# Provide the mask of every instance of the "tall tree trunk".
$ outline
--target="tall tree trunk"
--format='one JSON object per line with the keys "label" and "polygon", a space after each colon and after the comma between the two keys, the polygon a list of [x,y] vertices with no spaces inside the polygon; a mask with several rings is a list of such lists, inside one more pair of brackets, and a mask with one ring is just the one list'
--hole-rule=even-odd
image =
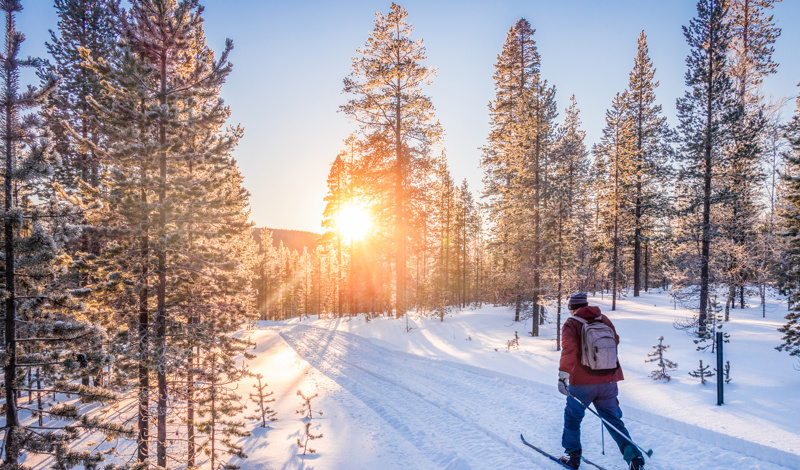
{"label": "tall tree trunk", "polygon": [[[187,468],[192,469],[195,465],[196,450],[195,443],[195,404],[194,395],[195,391],[194,384],[194,370],[195,365],[194,348],[190,347],[188,360],[189,366],[187,373]],[[195,323],[193,320],[189,323]]]}
{"label": "tall tree trunk", "polygon": [[745,287],[746,286],[742,285],[739,292],[740,296],[740,308],[743,309],[746,307],[745,300]]}
{"label": "tall tree trunk", "polygon": [[[12,218],[7,216],[4,221],[5,288],[6,292],[4,328],[4,338],[6,355],[4,367],[5,411],[5,425],[6,429],[5,444],[5,464],[14,466],[18,464],[19,452],[17,429],[20,425],[18,414],[15,379],[17,374],[16,305],[14,227]],[[12,101],[16,95],[12,69],[16,68],[11,61],[6,60],[4,65],[6,69],[5,138],[5,163],[4,186],[5,210],[8,215],[14,207],[13,183],[15,152],[12,136],[15,127],[13,120],[15,113]],[[8,11],[8,35],[13,31],[12,12]]]}
{"label": "tall tree trunk", "polygon": [[649,239],[645,241],[644,248],[644,291],[647,292],[649,291]]}
{"label": "tall tree trunk", "polygon": [[[541,190],[540,160],[542,153],[539,131],[537,126],[537,131],[534,152],[534,223],[534,234],[533,287],[533,306],[532,310],[533,314],[531,335],[535,337],[539,337],[539,328],[541,315],[539,306],[540,284],[541,244],[541,230],[540,201],[542,197]],[[536,113],[537,118],[540,118],[540,110],[537,106]]]}
{"label": "tall tree trunk", "polygon": [[559,200],[559,215],[557,224],[558,238],[558,266],[557,277],[558,281],[557,286],[557,316],[556,339],[556,350],[561,351],[561,305],[563,294],[562,290],[563,272],[563,238],[562,234],[563,218],[561,216],[563,213],[563,202]]}
{"label": "tall tree trunk", "polygon": [[618,273],[618,268],[619,262],[618,255],[619,237],[620,197],[619,193],[620,191],[619,183],[620,171],[619,167],[620,163],[620,147],[618,142],[615,151],[615,169],[614,192],[614,217],[613,240],[613,245],[612,260],[613,264],[612,271],[612,299],[611,310],[615,312],[616,308]]}
{"label": "tall tree trunk", "polygon": [[[137,424],[138,428],[137,447],[137,460],[142,463],[149,458],[149,392],[150,388],[149,379],[149,345],[150,341],[148,299],[149,294],[148,279],[149,236],[146,229],[141,237],[142,259],[142,272],[139,290],[138,306],[139,310],[138,327],[138,350],[139,354],[138,365],[138,409]],[[146,191],[143,187],[140,191],[141,202],[146,203],[147,199]]]}
{"label": "tall tree trunk", "polygon": [[[400,97],[399,93],[396,98],[395,111],[395,148],[396,154],[395,195],[396,199],[395,244],[395,276],[396,298],[395,317],[398,318],[405,315],[405,290],[406,268],[405,237],[404,200],[404,159],[402,145],[402,119]],[[397,63],[402,63],[398,51]],[[400,81],[398,77],[398,89],[400,89]]]}
{"label": "tall tree trunk", "polygon": [[638,96],[637,119],[637,145],[636,168],[636,192],[634,214],[634,252],[633,281],[634,297],[640,296],[641,280],[642,231],[643,203],[643,196],[642,192],[643,188],[642,176],[643,162],[643,131],[642,127],[643,115],[642,92],[639,91]]}
{"label": "tall tree trunk", "polygon": [[706,53],[708,57],[708,63],[706,87],[706,118],[704,148],[704,171],[702,228],[701,251],[701,274],[700,299],[698,323],[699,332],[704,332],[707,315],[707,307],[709,299],[710,267],[710,261],[711,227],[710,223],[711,201],[713,134],[712,126],[713,110],[714,85],[713,78],[714,68],[712,50],[716,47],[714,31],[709,25],[711,45]]}
{"label": "tall tree trunk", "polygon": [[[167,467],[167,417],[168,395],[166,369],[166,268],[166,197],[167,175],[166,134],[166,125],[159,121],[158,128],[161,150],[159,158],[158,213],[158,224],[157,231],[159,240],[156,246],[158,276],[157,297],[156,332],[157,352],[158,361],[156,369],[158,394],[157,401],[157,465]],[[167,69],[167,53],[165,49],[161,55],[161,86],[159,101],[162,107],[167,105],[167,83],[166,79]]]}

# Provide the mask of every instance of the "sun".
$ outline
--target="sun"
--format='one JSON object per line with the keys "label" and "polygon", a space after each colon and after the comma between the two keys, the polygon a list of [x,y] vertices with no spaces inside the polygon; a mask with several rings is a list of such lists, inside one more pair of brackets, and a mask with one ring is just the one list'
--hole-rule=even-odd
{"label": "sun", "polygon": [[338,228],[341,234],[344,238],[348,238],[352,240],[360,240],[366,235],[371,225],[371,221],[369,213],[366,208],[356,205],[346,205],[340,209],[338,220]]}

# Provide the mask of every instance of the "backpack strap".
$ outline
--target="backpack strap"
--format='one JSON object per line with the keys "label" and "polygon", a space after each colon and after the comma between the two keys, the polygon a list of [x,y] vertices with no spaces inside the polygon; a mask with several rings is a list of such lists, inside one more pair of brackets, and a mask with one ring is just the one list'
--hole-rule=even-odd
{"label": "backpack strap", "polygon": [[578,321],[584,325],[586,325],[591,322],[598,321],[602,321],[603,316],[601,313],[599,316],[587,321],[586,319],[576,316],[571,316],[570,319],[573,319]]}

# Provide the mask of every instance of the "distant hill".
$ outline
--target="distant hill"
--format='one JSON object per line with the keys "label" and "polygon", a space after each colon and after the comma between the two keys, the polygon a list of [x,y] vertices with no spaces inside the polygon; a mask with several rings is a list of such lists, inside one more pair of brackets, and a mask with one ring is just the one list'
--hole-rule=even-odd
{"label": "distant hill", "polygon": [[304,247],[307,247],[309,252],[313,251],[317,246],[321,235],[316,233],[304,231],[268,228],[256,228],[254,234],[255,240],[259,243],[261,235],[265,229],[272,232],[273,245],[277,247],[282,241],[284,246],[291,250],[295,250],[299,253],[302,253]]}

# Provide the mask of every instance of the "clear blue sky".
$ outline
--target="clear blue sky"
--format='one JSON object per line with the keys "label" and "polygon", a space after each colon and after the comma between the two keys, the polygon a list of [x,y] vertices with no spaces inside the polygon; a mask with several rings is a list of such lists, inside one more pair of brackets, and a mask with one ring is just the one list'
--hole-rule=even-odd
{"label": "clear blue sky", "polygon": [[[521,0],[517,1],[435,0],[411,0],[398,3],[409,11],[409,21],[415,28],[415,37],[424,38],[430,66],[438,68],[438,76],[426,92],[431,97],[446,133],[444,142],[454,179],[458,182],[466,178],[475,193],[481,189],[480,150],[489,131],[487,105],[493,97],[492,69],[510,27],[522,16],[536,29],[535,37],[542,59],[542,76],[557,87],[558,107],[562,115],[571,94],[576,94],[589,147],[598,140],[604,125],[604,116],[614,94],[626,88],[640,30],[645,31],[660,85],[656,92],[671,125],[675,126],[675,100],[684,94],[685,59],[688,51],[681,29],[697,13],[695,0]],[[363,46],[373,26],[374,12],[389,10],[390,1],[200,0],[205,7],[205,25],[209,46],[220,51],[226,37],[234,39],[233,71],[222,93],[232,110],[232,122],[244,125],[246,134],[235,154],[251,194],[252,218],[258,225],[319,232],[329,166],[355,126],[337,108],[347,100],[340,90],[356,48]],[[774,8],[777,23],[783,30],[774,57],[780,64],[778,74],[766,80],[765,91],[777,97],[795,97],[800,76],[800,56],[796,53],[800,38],[800,0],[785,0]],[[17,27],[27,35],[22,54],[46,57],[44,43],[57,20],[50,0],[24,0]],[[785,111],[787,118],[794,109],[793,98]]]}

